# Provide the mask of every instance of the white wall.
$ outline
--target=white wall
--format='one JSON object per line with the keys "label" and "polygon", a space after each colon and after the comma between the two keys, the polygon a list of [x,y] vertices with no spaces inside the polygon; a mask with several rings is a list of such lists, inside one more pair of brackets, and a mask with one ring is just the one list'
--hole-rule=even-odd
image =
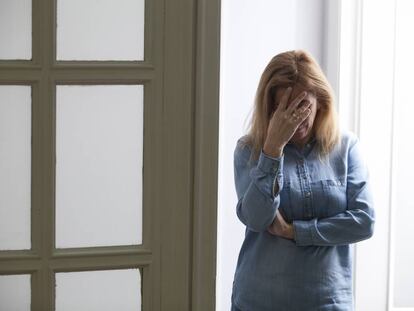
{"label": "white wall", "polygon": [[[218,237],[216,305],[216,311],[225,311],[230,310],[231,289],[237,258],[244,236],[244,227],[236,216],[236,209],[237,199],[234,185],[233,172],[233,152],[237,139],[244,134],[248,116],[250,115],[255,93],[261,74],[271,57],[283,51],[295,49],[307,49],[323,67],[334,66],[327,69],[329,78],[329,72],[335,72],[335,55],[326,55],[327,48],[324,48],[328,39],[325,23],[329,21],[325,13],[329,8],[324,7],[324,0],[260,0],[256,1],[238,0],[222,0],[221,25],[220,124],[219,160],[218,219]],[[331,81],[335,89],[337,81]]]}

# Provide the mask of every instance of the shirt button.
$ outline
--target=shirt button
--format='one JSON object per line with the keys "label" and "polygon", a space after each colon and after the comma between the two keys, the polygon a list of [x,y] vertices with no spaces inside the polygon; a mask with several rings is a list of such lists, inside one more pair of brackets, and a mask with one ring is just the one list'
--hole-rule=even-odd
{"label": "shirt button", "polygon": [[310,197],[310,192],[305,192],[305,197]]}

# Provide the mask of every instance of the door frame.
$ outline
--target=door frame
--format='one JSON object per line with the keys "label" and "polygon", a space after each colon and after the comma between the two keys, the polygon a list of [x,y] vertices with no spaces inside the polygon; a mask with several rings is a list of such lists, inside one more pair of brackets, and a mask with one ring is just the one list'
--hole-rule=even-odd
{"label": "door frame", "polygon": [[[183,252],[188,247],[190,257],[182,257],[172,261],[162,261],[163,271],[168,271],[167,280],[188,279],[188,286],[184,286],[178,290],[176,283],[163,284],[162,299],[162,310],[178,310],[205,311],[215,310],[217,233],[217,215],[219,102],[220,52],[220,17],[221,4],[220,0],[178,0],[173,3],[166,1],[165,34],[164,55],[165,83],[164,106],[167,110],[168,120],[165,126],[166,132],[164,136],[168,139],[168,134],[183,138],[177,149],[172,153],[170,148],[164,152],[167,176],[173,177],[180,173],[179,164],[187,161],[187,156],[177,162],[171,161],[171,157],[177,157],[186,150],[191,154],[190,174],[181,180],[192,187],[182,189],[182,199],[189,198],[187,202],[176,202],[175,207],[181,206],[183,208],[167,215],[162,240],[170,242],[162,251],[169,258],[174,258],[178,248]],[[170,187],[176,180],[166,180],[164,197],[171,198],[177,196],[177,187]],[[171,240],[171,233],[177,225],[183,229],[174,234],[174,244]],[[173,98],[177,100],[174,105],[169,101]],[[177,80],[177,72],[184,78]],[[187,127],[183,128],[183,119]],[[183,109],[177,109],[181,104]]]}

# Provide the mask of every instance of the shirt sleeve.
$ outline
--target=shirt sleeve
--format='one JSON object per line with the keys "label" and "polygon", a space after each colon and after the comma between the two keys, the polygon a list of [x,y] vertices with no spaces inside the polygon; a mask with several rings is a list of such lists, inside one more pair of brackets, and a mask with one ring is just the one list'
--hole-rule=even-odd
{"label": "shirt sleeve", "polygon": [[375,214],[369,181],[369,173],[361,155],[358,138],[355,142],[349,149],[348,154],[347,181],[347,188],[346,192],[347,198],[347,207],[346,211],[330,217],[319,219],[315,218],[308,221],[295,220],[293,222],[295,242],[299,246],[315,245],[324,246],[341,245],[355,243],[370,238],[374,233]]}
{"label": "shirt sleeve", "polygon": [[[248,163],[251,151],[247,145],[242,145],[239,140],[234,152],[234,178],[238,201],[236,210],[238,218],[249,229],[253,231],[258,232],[266,230],[276,216],[276,211],[280,203],[280,198],[279,194],[283,186],[283,161],[284,155],[276,158],[268,156],[261,149],[257,165],[251,167]],[[274,193],[274,188],[276,182],[279,188],[278,193]]]}

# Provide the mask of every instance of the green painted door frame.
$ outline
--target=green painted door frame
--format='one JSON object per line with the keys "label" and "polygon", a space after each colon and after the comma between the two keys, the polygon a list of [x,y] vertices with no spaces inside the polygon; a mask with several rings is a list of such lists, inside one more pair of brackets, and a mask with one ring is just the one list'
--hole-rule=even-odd
{"label": "green painted door frame", "polygon": [[[162,266],[166,267],[165,271],[169,271],[163,282],[162,310],[172,310],[211,311],[215,309],[216,248],[217,214],[218,147],[219,111],[220,0],[166,1],[165,34],[165,63],[164,67],[165,99],[164,103],[166,120],[164,125],[166,141],[165,145],[166,183],[162,196],[169,207],[165,210],[162,241],[169,244],[163,248],[164,252]],[[180,278],[188,280],[182,282],[182,286],[177,286]]]}
{"label": "green painted door frame", "polygon": [[[54,277],[55,272],[129,268],[140,268],[143,278],[143,310],[166,311],[211,311],[215,308],[217,184],[218,156],[219,96],[220,0],[146,0],[145,25],[145,60],[140,62],[56,61],[55,50],[56,0],[32,0],[32,61],[0,61],[0,85],[30,85],[32,89],[32,157],[31,232],[32,250],[0,251],[0,274],[31,274],[32,296],[31,311],[54,311],[55,282]],[[55,249],[55,208],[54,204],[55,148],[55,89],[58,84],[144,84],[144,135],[143,244],[138,246],[125,246],[67,249]]]}

